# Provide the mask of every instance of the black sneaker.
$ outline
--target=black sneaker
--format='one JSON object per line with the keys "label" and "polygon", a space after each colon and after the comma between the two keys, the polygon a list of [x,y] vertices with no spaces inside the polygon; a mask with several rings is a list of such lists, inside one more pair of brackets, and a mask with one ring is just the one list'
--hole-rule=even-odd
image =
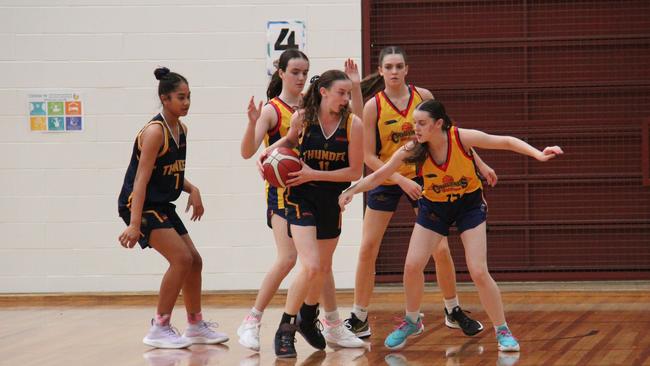
{"label": "black sneaker", "polygon": [[303,319],[299,311],[296,319],[297,330],[305,339],[312,347],[322,350],[326,349],[326,342],[324,337],[322,334],[322,324],[318,318],[319,314],[319,310],[316,310],[315,316],[313,320],[307,319]]}
{"label": "black sneaker", "polygon": [[280,325],[275,335],[274,343],[276,356],[279,358],[295,358],[297,355],[294,344],[295,342],[295,333],[297,328],[294,324],[285,323]]}
{"label": "black sneaker", "polygon": [[483,330],[483,326],[480,322],[470,318],[465,313],[458,305],[452,310],[451,314],[447,312],[446,308],[444,309],[445,315],[445,325],[450,328],[461,329],[465,335],[472,336],[476,335]]}
{"label": "black sneaker", "polygon": [[368,323],[368,318],[364,321],[359,320],[355,314],[351,312],[351,317],[344,320],[344,326],[348,329],[353,333],[359,338],[366,338],[371,336],[371,330]]}

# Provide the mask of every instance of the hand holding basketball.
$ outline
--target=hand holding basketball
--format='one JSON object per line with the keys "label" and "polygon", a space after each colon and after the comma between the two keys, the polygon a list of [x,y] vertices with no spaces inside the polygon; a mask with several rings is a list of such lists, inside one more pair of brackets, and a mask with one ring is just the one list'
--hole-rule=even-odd
{"label": "hand holding basketball", "polygon": [[301,171],[302,165],[295,151],[286,147],[278,147],[267,153],[263,154],[262,158],[264,159],[261,165],[263,176],[272,186],[284,188],[290,183],[290,176],[292,172]]}

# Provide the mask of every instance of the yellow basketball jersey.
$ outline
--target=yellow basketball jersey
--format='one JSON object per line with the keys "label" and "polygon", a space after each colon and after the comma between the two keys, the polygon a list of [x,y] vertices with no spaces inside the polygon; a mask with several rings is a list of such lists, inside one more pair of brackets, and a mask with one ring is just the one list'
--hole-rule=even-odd
{"label": "yellow basketball jersey", "polygon": [[466,193],[470,193],[482,188],[482,184],[477,175],[473,157],[467,153],[463,147],[456,127],[452,127],[447,131],[448,143],[447,157],[443,165],[438,165],[430,155],[419,169],[418,174],[422,176],[424,181],[424,189],[423,196],[431,201],[438,202],[452,202],[456,200]]}
{"label": "yellow basketball jersey", "polygon": [[[376,139],[376,150],[378,158],[383,162],[387,162],[394,153],[407,142],[412,140],[415,135],[413,117],[413,112],[415,108],[422,100],[422,98],[413,85],[409,85],[410,97],[406,109],[400,111],[385,94],[383,90],[375,95],[377,110]],[[416,177],[416,166],[413,164],[403,164],[398,171],[402,175],[410,179]],[[396,184],[389,179],[382,184],[387,185]]]}
{"label": "yellow basketball jersey", "polygon": [[[293,108],[287,104],[278,97],[275,97],[268,102],[275,110],[277,117],[277,122],[275,126],[265,134],[264,142],[267,147],[271,145],[286,135],[290,127],[290,123],[291,117],[294,112]],[[284,189],[271,186],[266,181],[266,187],[267,203],[274,208],[284,209]]]}
{"label": "yellow basketball jersey", "polygon": [[275,126],[271,130],[267,131],[267,134],[265,135],[264,142],[267,147],[271,145],[286,135],[288,130],[289,130],[291,117],[294,112],[294,109],[288,105],[278,97],[275,97],[268,102],[274,109],[276,113],[277,117],[277,122]]}

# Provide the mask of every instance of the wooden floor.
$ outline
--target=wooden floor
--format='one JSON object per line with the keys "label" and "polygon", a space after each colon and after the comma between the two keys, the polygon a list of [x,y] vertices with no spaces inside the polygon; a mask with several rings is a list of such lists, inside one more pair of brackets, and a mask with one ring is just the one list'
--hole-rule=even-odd
{"label": "wooden floor", "polygon": [[[440,293],[432,291],[425,294],[425,331],[422,336],[410,340],[401,352],[389,352],[383,345],[383,340],[396,324],[393,318],[403,314],[401,289],[397,288],[380,290],[374,297],[370,321],[373,332],[366,349],[329,349],[316,352],[298,335],[298,358],[293,360],[276,360],[273,351],[272,340],[281,312],[282,295],[277,296],[272,307],[265,312],[262,327],[262,351],[254,354],[237,343],[236,329],[252,302],[252,294],[209,294],[205,296],[204,317],[220,323],[220,329],[231,335],[231,341],[219,346],[193,346],[188,350],[153,350],[141,343],[154,308],[155,296],[0,296],[0,365],[44,366],[59,365],[185,366],[212,365],[388,365],[392,366],[415,365],[650,365],[650,286],[646,282],[629,289],[593,287],[555,290],[559,285],[547,284],[527,289],[520,286],[502,287],[508,322],[523,347],[521,353],[498,353],[491,326],[472,287],[460,291],[461,302],[471,315],[485,324],[486,330],[474,337],[466,337],[459,331],[446,328],[443,323]],[[182,331],[185,327],[183,307],[178,306],[172,321]],[[350,305],[351,293],[341,293],[338,299],[340,304]],[[341,307],[341,315],[346,317],[349,307]]]}

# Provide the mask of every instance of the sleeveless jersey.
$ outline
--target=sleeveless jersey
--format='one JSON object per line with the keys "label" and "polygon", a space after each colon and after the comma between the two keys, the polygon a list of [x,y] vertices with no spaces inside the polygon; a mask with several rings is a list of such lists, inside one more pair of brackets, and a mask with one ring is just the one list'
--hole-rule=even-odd
{"label": "sleeveless jersey", "polygon": [[[379,159],[386,163],[394,153],[407,142],[412,140],[415,135],[413,117],[413,112],[415,108],[423,99],[413,85],[409,85],[409,89],[410,97],[406,109],[400,111],[386,95],[383,90],[375,95],[377,109],[376,140],[376,152]],[[416,166],[413,164],[403,164],[397,172],[410,179],[416,177]],[[389,179],[381,184],[388,185],[396,184]]]}
{"label": "sleeveless jersey", "polygon": [[[265,136],[264,141],[266,147],[271,145],[286,135],[290,127],[290,122],[294,109],[279,98],[279,97],[275,97],[268,102],[275,110],[277,118],[277,122],[273,129],[269,130]],[[271,186],[268,182],[265,182],[265,190],[268,204],[279,209],[284,209],[284,188],[279,188]]]}
{"label": "sleeveless jersey", "polygon": [[477,175],[473,157],[467,154],[460,140],[457,127],[452,127],[447,131],[448,143],[448,147],[446,160],[442,165],[438,165],[430,155],[418,170],[418,175],[423,177],[424,183],[424,189],[423,196],[429,200],[435,202],[453,202],[465,194],[470,193],[482,188],[482,184]]}
{"label": "sleeveless jersey", "polygon": [[[337,129],[333,132],[331,136],[325,136],[320,123],[316,122],[308,123],[304,129],[301,137],[299,146],[301,159],[311,168],[315,170],[327,171],[331,171],[349,167],[349,163],[348,148],[351,128],[354,115],[350,113],[346,120],[341,120]],[[323,188],[342,191],[350,186],[351,182],[340,182],[319,181],[306,183]]]}
{"label": "sleeveless jersey", "polygon": [[166,127],[162,115],[158,114],[139,132],[134,143],[130,163],[127,169],[118,201],[119,210],[130,209],[134,182],[139,163],[141,151],[141,135],[145,128],[153,124],[161,125],[163,129],[163,144],[156,158],[151,176],[147,186],[144,207],[154,206],[175,201],[180,195],[183,188],[186,152],[186,135],[182,125],[180,125],[179,142],[177,146],[170,130]]}

